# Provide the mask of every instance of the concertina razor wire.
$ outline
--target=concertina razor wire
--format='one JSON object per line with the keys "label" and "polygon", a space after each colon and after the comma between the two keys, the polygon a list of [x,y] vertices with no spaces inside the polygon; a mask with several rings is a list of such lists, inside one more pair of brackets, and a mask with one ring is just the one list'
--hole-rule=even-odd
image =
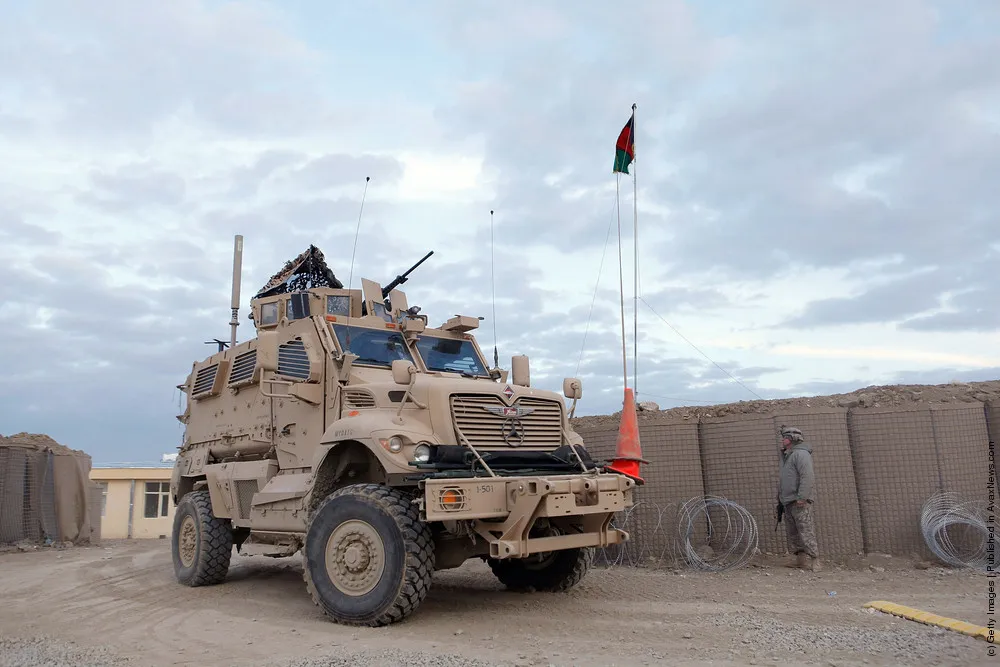
{"label": "concertina razor wire", "polygon": [[[641,532],[644,538],[638,547],[632,540],[616,547],[599,550],[593,562],[598,565],[639,567],[651,561],[660,562],[679,557],[691,568],[704,571],[721,572],[746,566],[759,551],[757,522],[751,513],[738,503],[720,496],[706,495],[694,497],[679,505],[662,506],[646,501],[639,501],[615,518],[612,525],[630,533],[634,539],[637,533],[638,513],[640,509],[651,515],[654,523],[651,529],[643,526]],[[676,524],[672,540],[662,541],[659,549],[652,549],[646,545],[654,541],[648,538],[667,530],[669,515],[676,512]]]}
{"label": "concertina razor wire", "polygon": [[920,526],[925,543],[937,558],[952,566],[986,571],[989,560],[989,552],[987,548],[989,534],[987,509],[982,502],[962,501],[957,493],[941,491],[930,496],[921,507]]}

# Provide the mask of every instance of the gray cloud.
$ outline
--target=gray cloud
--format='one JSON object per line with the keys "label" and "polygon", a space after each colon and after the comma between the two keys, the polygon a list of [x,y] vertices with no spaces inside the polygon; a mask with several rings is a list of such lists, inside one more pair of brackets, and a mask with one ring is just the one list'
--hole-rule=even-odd
{"label": "gray cloud", "polygon": [[113,172],[94,170],[90,173],[90,179],[93,189],[78,194],[79,201],[98,206],[114,213],[132,211],[155,206],[175,207],[184,202],[187,188],[185,180],[181,175],[164,170],[147,162],[124,165]]}
{"label": "gray cloud", "polygon": [[[93,452],[97,459],[152,459],[181,440],[176,389],[194,361],[213,351],[204,341],[227,334],[232,233],[246,234],[241,339],[251,335],[245,303],[281,264],[314,242],[325,251],[337,276],[347,280],[364,176],[372,176],[354,274],[388,281],[431,248],[439,251],[403,288],[436,324],[457,313],[484,317],[477,335],[492,362],[493,322],[488,248],[481,226],[465,253],[427,229],[390,235],[388,221],[418,210],[428,218],[465,215],[466,209],[388,203],[376,188],[401,182],[403,166],[373,153],[426,149],[483,154],[483,178],[497,198],[474,205],[497,210],[497,334],[502,364],[513,354],[530,354],[534,386],[559,391],[564,376],[580,375],[586,387],[580,415],[618,410],[622,399],[618,292],[603,287],[590,317],[593,276],[583,270],[569,305],[524,258],[526,247],[597,250],[615,218],[613,144],[634,100],[638,106],[637,161],[645,298],[664,318],[748,307],[725,297],[722,284],[764,280],[809,267],[841,270],[858,291],[847,299],[819,293],[783,326],[805,329],[843,323],[892,323],[913,333],[990,331],[1000,324],[990,306],[1000,193],[991,180],[1000,165],[993,111],[998,90],[997,8],[918,2],[777,3],[751,14],[729,6],[730,16],[675,0],[637,3],[628,10],[598,2],[558,3],[437,3],[430,9],[399,3],[397,19],[461,61],[461,67],[425,56],[445,84],[424,100],[399,91],[354,102],[326,58],[294,37],[280,14],[259,5],[172,3],[145,6],[53,0],[12,13],[0,26],[0,56],[12,86],[1,91],[0,139],[34,172],[0,185],[0,401],[0,431],[37,430]],[[751,391],[693,352],[663,353],[641,332],[639,395],[666,406],[850,390],[870,380],[769,388],[769,375],[785,370],[757,362],[716,359]],[[217,141],[220,155],[179,173],[185,153],[204,136]],[[970,373],[939,369],[896,377],[925,381],[995,377],[997,368]],[[345,126],[370,140],[369,154],[352,155],[330,138]],[[625,237],[631,235],[631,178],[621,179]],[[78,160],[62,174],[43,163],[47,156],[65,165],[65,150]],[[610,245],[604,281],[616,271]]]}
{"label": "gray cloud", "polygon": [[[60,112],[39,127],[77,138],[150,137],[160,122],[190,111],[211,123],[216,130],[239,135],[275,132],[297,135],[331,117],[327,101],[305,93],[315,81],[317,57],[285,32],[282,17],[260,5],[229,4],[214,8],[196,2],[160,4],[141,8],[105,0],[88,3],[86,7],[64,0],[49,0],[43,4],[10,14],[0,29],[0,57],[6,63],[5,73],[21,82],[24,102],[44,104],[55,94],[60,101]],[[46,31],[37,30],[38,13],[44,14]]]}
{"label": "gray cloud", "polygon": [[[518,55],[491,79],[478,83],[441,115],[485,140],[488,166],[498,174],[498,206],[510,214],[517,232],[575,248],[600,243],[615,196],[594,191],[612,184],[609,165],[614,141],[633,98],[639,100],[637,165],[643,201],[669,209],[669,217],[643,214],[643,228],[668,230],[669,238],[646,251],[685,283],[707,274],[714,280],[776,277],[793,265],[850,269],[865,260],[901,256],[907,270],[938,269],[941,274],[960,273],[971,251],[997,241],[999,192],[986,178],[1000,169],[994,126],[973,116],[988,114],[998,81],[989,63],[1000,57],[1000,44],[968,24],[996,16],[982,5],[943,28],[925,3],[910,2],[872,9],[853,4],[844,10],[783,4],[752,23],[752,31],[727,41],[706,36],[710,29],[676,3],[663,3],[629,18],[638,31],[615,31],[620,18],[585,4],[574,15],[559,14],[551,40],[530,28],[516,28],[484,9],[473,18],[445,19],[449,30],[467,40],[481,40],[489,19],[497,31],[510,30],[521,40]],[[832,300],[814,305],[799,322],[882,321],[920,314],[946,296],[941,289],[899,284],[877,288],[856,304]],[[561,46],[599,22],[603,25],[601,46],[584,56]],[[913,322],[913,326],[959,326],[965,315]],[[545,184],[537,175],[548,171],[565,174],[566,186]],[[684,33],[684,40],[642,39],[666,29]],[[643,158],[650,154],[676,165],[669,173]],[[579,200],[562,201],[562,194],[575,188],[590,188]],[[849,174],[867,169],[868,176],[853,176],[862,189],[842,185]],[[669,49],[672,61],[644,57],[659,48]],[[941,30],[958,30],[963,39],[938,40]],[[490,56],[493,46],[465,44]],[[544,48],[546,68],[536,66]],[[826,47],[830,44],[851,44],[849,49]]]}
{"label": "gray cloud", "polygon": [[648,293],[642,294],[643,299],[655,307],[657,312],[662,315],[679,310],[707,311],[732,305],[730,299],[715,288],[686,287],[672,286]]}
{"label": "gray cloud", "polygon": [[[993,280],[993,269],[1000,254],[988,248],[969,248],[967,260],[945,268],[932,268],[914,273],[894,276],[891,269],[883,270],[886,281],[854,296],[818,300],[808,304],[802,313],[776,325],[797,328],[816,328],[833,325],[886,322],[897,322],[899,328],[917,331],[988,331],[1000,325],[1000,316],[989,307],[989,290]],[[945,306],[949,308],[951,312],[929,313]],[[865,275],[861,270],[853,273],[859,279]]]}
{"label": "gray cloud", "polygon": [[362,182],[364,178],[371,177],[376,184],[398,182],[403,176],[403,166],[398,160],[389,156],[329,154],[312,160],[290,174],[289,178],[298,186],[308,190],[321,189]]}
{"label": "gray cloud", "polygon": [[41,245],[54,243],[58,241],[59,235],[36,225],[25,222],[20,215],[10,210],[0,207],[0,237],[10,244],[28,243]]}
{"label": "gray cloud", "polygon": [[252,163],[233,171],[231,175],[231,194],[240,197],[250,197],[257,194],[261,185],[277,171],[289,166],[303,162],[307,156],[297,151],[276,149],[272,149],[260,153]]}
{"label": "gray cloud", "polygon": [[899,328],[916,331],[931,332],[979,331],[988,332],[1000,329],[1000,315],[995,306],[995,289],[989,285],[982,286],[957,295],[948,300],[948,307],[954,310],[935,314],[913,317],[901,323]]}

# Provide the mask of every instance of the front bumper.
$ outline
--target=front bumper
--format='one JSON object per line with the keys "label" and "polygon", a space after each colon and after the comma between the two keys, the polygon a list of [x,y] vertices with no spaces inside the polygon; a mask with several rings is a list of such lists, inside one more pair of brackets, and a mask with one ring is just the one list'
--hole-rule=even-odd
{"label": "front bumper", "polygon": [[[603,547],[628,541],[629,533],[609,526],[615,514],[633,505],[632,494],[636,482],[625,476],[616,474],[580,474],[568,475],[450,479],[428,479],[421,482],[421,512],[426,521],[469,521],[473,530],[489,543],[491,558],[514,558],[561,549],[584,547]],[[542,536],[531,536],[532,529],[539,518],[548,518],[552,524],[562,527],[561,534]]]}

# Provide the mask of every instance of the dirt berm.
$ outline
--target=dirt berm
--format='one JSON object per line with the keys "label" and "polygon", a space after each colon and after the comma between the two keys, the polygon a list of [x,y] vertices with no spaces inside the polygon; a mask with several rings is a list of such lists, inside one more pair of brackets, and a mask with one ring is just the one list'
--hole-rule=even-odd
{"label": "dirt berm", "polygon": [[[680,407],[663,410],[647,409],[638,411],[639,422],[650,423],[681,419],[697,420],[703,417],[718,417],[734,414],[763,414],[821,407],[864,408],[892,407],[905,405],[933,403],[986,402],[1000,398],[1000,380],[964,383],[960,382],[935,385],[892,385],[870,386],[847,393],[817,396],[744,401],[706,406]],[[573,428],[587,428],[618,424],[621,412],[608,415],[581,416],[572,420]]]}

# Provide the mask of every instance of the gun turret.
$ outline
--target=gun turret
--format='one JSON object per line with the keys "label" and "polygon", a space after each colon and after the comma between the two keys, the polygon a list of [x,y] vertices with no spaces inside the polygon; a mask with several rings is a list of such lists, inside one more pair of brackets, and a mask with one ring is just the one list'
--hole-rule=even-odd
{"label": "gun turret", "polygon": [[397,275],[389,284],[382,288],[382,297],[387,298],[390,292],[408,279],[408,275],[433,254],[435,251],[430,251],[420,260],[413,265],[401,275]]}

